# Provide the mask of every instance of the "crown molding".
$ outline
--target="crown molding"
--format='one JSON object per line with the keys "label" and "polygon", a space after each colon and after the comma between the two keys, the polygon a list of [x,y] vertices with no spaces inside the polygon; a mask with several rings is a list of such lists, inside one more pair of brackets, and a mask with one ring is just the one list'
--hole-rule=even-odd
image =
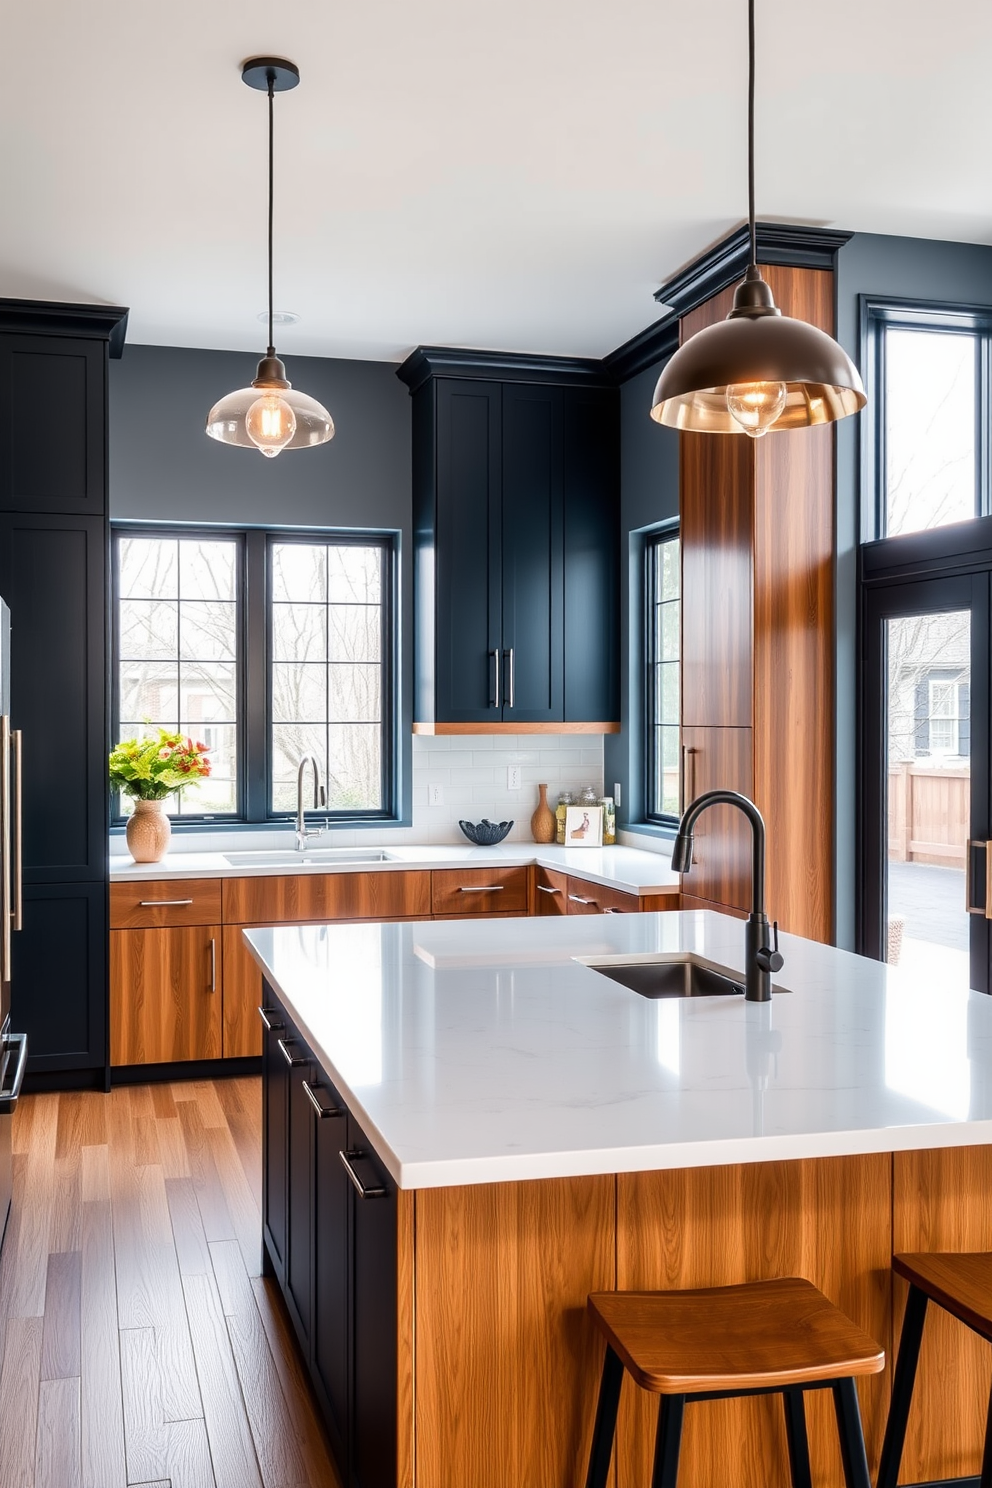
{"label": "crown molding", "polygon": [[[663,284],[655,293],[654,298],[666,307],[669,315],[681,317],[742,276],[750,260],[749,230],[743,225],[713,246]],[[803,226],[758,222],[756,226],[758,264],[825,269],[832,270],[835,266],[836,254],[852,237],[853,233]]]}
{"label": "crown molding", "polygon": [[119,358],[123,350],[129,312],[128,308],[98,304],[84,304],[4,298],[0,298],[0,328],[7,331],[59,336],[90,337],[108,340],[110,357]]}
{"label": "crown molding", "polygon": [[460,348],[420,346],[397,369],[396,375],[414,392],[432,377],[442,376],[462,378],[506,381],[562,383],[589,386],[613,386],[615,381],[604,369],[604,363],[598,359],[501,352]]}

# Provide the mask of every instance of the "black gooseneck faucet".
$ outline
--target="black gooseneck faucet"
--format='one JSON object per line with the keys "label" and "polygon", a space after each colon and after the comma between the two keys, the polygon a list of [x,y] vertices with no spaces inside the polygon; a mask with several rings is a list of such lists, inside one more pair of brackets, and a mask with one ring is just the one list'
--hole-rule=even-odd
{"label": "black gooseneck faucet", "polygon": [[771,974],[780,970],[785,961],[778,948],[778,924],[770,925],[765,910],[765,825],[759,810],[752,801],[742,794],[727,790],[713,790],[704,793],[691,803],[682,816],[672,852],[672,869],[680,873],[688,872],[692,864],[693,834],[696,821],[703,811],[714,805],[727,805],[739,809],[749,821],[752,835],[752,906],[746,925],[745,950],[745,999],[756,1002],[771,1001]]}

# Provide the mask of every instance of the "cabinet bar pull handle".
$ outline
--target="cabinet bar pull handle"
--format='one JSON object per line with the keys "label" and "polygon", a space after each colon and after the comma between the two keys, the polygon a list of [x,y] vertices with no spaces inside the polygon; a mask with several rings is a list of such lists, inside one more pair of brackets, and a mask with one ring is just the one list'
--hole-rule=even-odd
{"label": "cabinet bar pull handle", "polygon": [[501,652],[497,649],[489,652],[489,656],[493,659],[494,665],[494,682],[490,702],[491,707],[498,708],[500,704],[501,689],[500,684]]}
{"label": "cabinet bar pull handle", "polygon": [[554,895],[560,894],[562,892],[559,888],[538,884],[537,887],[538,891]]}
{"label": "cabinet bar pull handle", "polygon": [[139,901],[139,907],[160,907],[183,906],[193,905],[194,901],[191,897],[181,899],[167,899],[148,901]]}
{"label": "cabinet bar pull handle", "polygon": [[13,772],[12,791],[13,799],[12,854],[13,888],[12,927],[16,932],[23,928],[23,832],[22,809],[22,730],[11,730],[11,740],[13,752]]}
{"label": "cabinet bar pull handle", "polygon": [[284,1028],[284,1023],[273,1023],[270,1019],[270,1015],[274,1014],[276,1010],[272,1009],[267,1009],[262,1006],[258,1006],[257,1011],[266,1031],[272,1031]]}
{"label": "cabinet bar pull handle", "polygon": [[210,942],[211,974],[209,992],[216,993],[216,977],[217,971],[216,948],[216,937],[211,937]]}
{"label": "cabinet bar pull handle", "polygon": [[605,907],[603,911],[604,914],[621,914],[627,912],[623,910],[615,907]]}
{"label": "cabinet bar pull handle", "polygon": [[507,660],[506,685],[506,694],[505,701],[512,710],[514,706],[515,684],[514,649],[512,647],[503,653]]}
{"label": "cabinet bar pull handle", "polygon": [[386,1187],[382,1185],[374,1187],[364,1185],[352,1166],[352,1162],[367,1156],[364,1152],[357,1150],[352,1150],[347,1152],[339,1151],[339,1157],[353,1185],[362,1199],[374,1198],[387,1196],[388,1191]]}
{"label": "cabinet bar pull handle", "polygon": [[6,1090],[0,1089],[0,1114],[7,1115],[13,1113],[20,1095],[26,1068],[28,1041],[26,1034],[14,1034],[5,1039],[3,1046],[8,1052],[17,1047],[17,1061],[10,1087]]}
{"label": "cabinet bar pull handle", "polygon": [[278,1046],[284,1058],[289,1065],[293,1067],[302,1065],[308,1062],[303,1058],[299,1058],[293,1055],[287,1046],[287,1042],[293,1042],[293,1040],[285,1041],[281,1038],[277,1040]]}
{"label": "cabinet bar pull handle", "polygon": [[459,886],[458,892],[473,893],[482,893],[503,891],[506,885],[501,884],[497,885],[469,886]]}
{"label": "cabinet bar pull handle", "polygon": [[594,905],[598,902],[595,899],[587,898],[571,894],[568,895],[570,901],[585,905]]}
{"label": "cabinet bar pull handle", "polygon": [[339,1117],[345,1115],[345,1111],[341,1108],[329,1107],[322,1106],[316,1096],[315,1088],[306,1080],[302,1080],[303,1090],[319,1118]]}
{"label": "cabinet bar pull handle", "polygon": [[[992,839],[987,841],[969,840],[966,846],[966,908],[968,913],[982,915],[987,919],[992,920]],[[972,906],[972,852],[977,849],[984,849],[986,861],[986,889],[984,906]]]}

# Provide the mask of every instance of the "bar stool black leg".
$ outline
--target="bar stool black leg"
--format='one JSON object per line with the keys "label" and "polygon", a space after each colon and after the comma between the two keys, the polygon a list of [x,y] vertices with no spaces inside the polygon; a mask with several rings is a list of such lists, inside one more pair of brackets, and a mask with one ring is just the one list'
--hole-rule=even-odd
{"label": "bar stool black leg", "polygon": [[685,1395],[662,1395],[660,1399],[652,1482],[652,1488],[676,1488],[685,1402]]}
{"label": "bar stool black leg", "polygon": [[992,1394],[990,1394],[981,1473],[979,1483],[981,1488],[992,1488]]}
{"label": "bar stool black leg", "polygon": [[812,1488],[808,1440],[803,1391],[799,1388],[783,1390],[782,1395],[784,1407],[791,1476],[792,1488]]}
{"label": "bar stool black leg", "polygon": [[586,1483],[586,1488],[607,1488],[607,1484],[624,1369],[619,1356],[607,1345],[603,1367]]}
{"label": "bar stool black leg", "polygon": [[928,1301],[927,1294],[918,1288],[910,1285],[894,1375],[889,1411],[881,1454],[877,1488],[896,1488],[916,1374]]}
{"label": "bar stool black leg", "polygon": [[854,1379],[850,1377],[840,1380],[832,1387],[844,1470],[847,1488],[871,1488],[866,1452]]}

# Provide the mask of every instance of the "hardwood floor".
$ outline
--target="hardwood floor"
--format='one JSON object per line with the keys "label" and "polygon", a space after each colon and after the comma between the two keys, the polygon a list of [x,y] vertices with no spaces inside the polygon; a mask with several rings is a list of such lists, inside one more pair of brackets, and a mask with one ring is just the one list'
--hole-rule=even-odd
{"label": "hardwood floor", "polygon": [[0,1488],[339,1488],[276,1286],[261,1276],[261,1088],[259,1079],[228,1079],[21,1098],[13,1123],[14,1199],[0,1266]]}

